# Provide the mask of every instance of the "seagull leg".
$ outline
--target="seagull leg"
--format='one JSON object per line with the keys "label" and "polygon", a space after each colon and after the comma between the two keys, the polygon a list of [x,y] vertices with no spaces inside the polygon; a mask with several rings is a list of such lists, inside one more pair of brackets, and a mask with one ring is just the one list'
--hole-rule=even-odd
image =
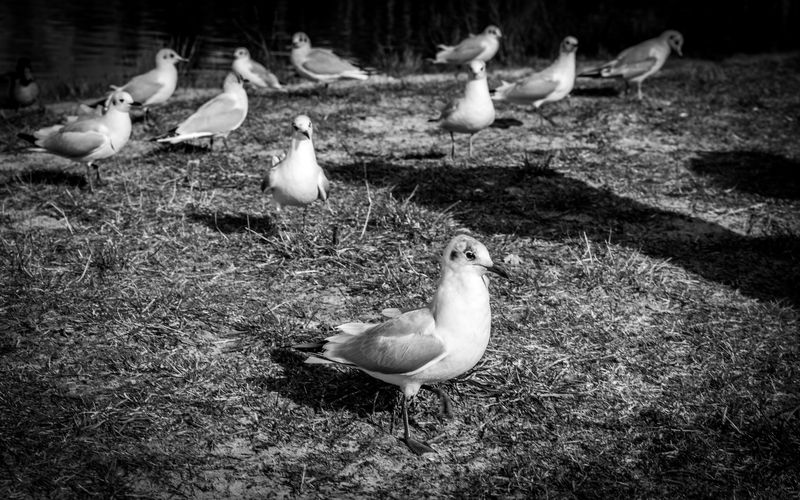
{"label": "seagull leg", "polygon": [[473,140],[474,134],[470,134],[469,139],[469,148],[468,157],[471,158],[472,158],[473,146]]}
{"label": "seagull leg", "polygon": [[404,395],[402,405],[402,413],[404,428],[404,441],[411,451],[418,455],[422,455],[425,453],[435,453],[435,450],[425,443],[414,439],[410,435],[408,418],[407,407],[407,403],[409,398]]}
{"label": "seagull leg", "polygon": [[212,134],[210,137],[209,135],[209,147],[210,151],[213,151],[214,137]]}
{"label": "seagull leg", "polygon": [[641,89],[642,81],[638,81],[640,82],[637,82],[637,87],[638,99],[641,101],[643,98],[642,90]]}
{"label": "seagull leg", "polygon": [[99,167],[97,164],[93,163],[92,162],[92,166],[94,170],[96,179],[96,183],[97,185],[101,185],[101,178],[99,172]]}
{"label": "seagull leg", "polygon": [[451,140],[451,153],[450,158],[451,156],[451,161],[454,161],[455,147],[455,143],[454,136],[453,132],[450,132]]}
{"label": "seagull leg", "polygon": [[90,192],[94,192],[93,181],[91,173],[92,164],[91,162],[87,162],[86,167],[86,174],[85,176],[88,184],[89,190]]}
{"label": "seagull leg", "polygon": [[448,395],[441,389],[427,386],[421,387],[433,393],[439,397],[440,401],[440,413],[443,417],[450,418],[453,416],[452,405],[451,401]]}
{"label": "seagull leg", "polygon": [[540,108],[534,108],[534,109],[542,121],[546,121],[547,122],[551,125],[555,127],[556,127],[556,123],[542,112]]}

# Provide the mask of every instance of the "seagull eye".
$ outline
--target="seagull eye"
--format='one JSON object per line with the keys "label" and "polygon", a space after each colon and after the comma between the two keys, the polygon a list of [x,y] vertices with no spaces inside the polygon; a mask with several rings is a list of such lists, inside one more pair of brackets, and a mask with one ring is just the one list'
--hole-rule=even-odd
{"label": "seagull eye", "polygon": [[476,257],[473,251],[469,250],[467,250],[464,255],[465,255],[467,259],[471,261],[475,260]]}

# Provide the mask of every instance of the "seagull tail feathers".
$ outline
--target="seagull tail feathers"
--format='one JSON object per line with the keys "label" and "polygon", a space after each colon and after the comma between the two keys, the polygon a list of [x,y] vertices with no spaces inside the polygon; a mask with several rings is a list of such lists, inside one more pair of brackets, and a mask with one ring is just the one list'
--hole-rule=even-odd
{"label": "seagull tail feathers", "polygon": [[509,91],[515,87],[515,83],[505,81],[501,79],[501,85],[491,91],[491,96],[492,100],[505,100]]}
{"label": "seagull tail feathers", "polygon": [[604,76],[602,73],[604,66],[597,66],[599,67],[589,68],[584,70],[577,74],[578,77],[599,78]]}

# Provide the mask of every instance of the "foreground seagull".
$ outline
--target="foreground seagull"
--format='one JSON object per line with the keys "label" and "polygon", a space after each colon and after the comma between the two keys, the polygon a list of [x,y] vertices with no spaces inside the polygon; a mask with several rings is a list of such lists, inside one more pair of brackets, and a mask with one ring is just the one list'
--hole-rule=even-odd
{"label": "foreground seagull", "polygon": [[[404,428],[404,441],[415,454],[435,452],[428,444],[412,438],[409,430],[407,402],[416,395],[422,386],[452,379],[471,369],[483,356],[490,338],[491,318],[487,271],[508,278],[506,271],[493,263],[486,246],[468,235],[458,235],[449,242],[441,257],[441,276],[435,293],[428,306],[400,314],[380,324],[348,323],[336,328],[341,332],[320,342],[296,345],[297,349],[317,351],[306,363],[336,363],[360,369],[372,377],[398,386],[403,393],[402,413]],[[446,413],[449,409],[449,399],[442,390],[433,389],[442,399]]]}
{"label": "foreground seagull", "polygon": [[305,115],[299,115],[293,121],[292,126],[294,130],[291,147],[284,158],[280,161],[273,157],[273,165],[261,183],[261,191],[270,191],[279,212],[282,206],[304,206],[304,220],[306,207],[318,198],[328,204],[328,198],[329,182],[324,172],[317,162],[312,140],[312,123],[309,117]]}
{"label": "foreground seagull", "polygon": [[499,49],[500,39],[503,36],[498,26],[490,25],[481,34],[475,35],[471,35],[455,46],[439,45],[436,47],[439,49],[433,62],[436,64],[463,64],[474,60],[478,60],[486,62],[493,58]]}
{"label": "foreground seagull", "polygon": [[100,180],[99,171],[95,161],[107,158],[119,152],[129,140],[132,127],[129,113],[131,106],[139,105],[127,92],[117,91],[109,98],[109,109],[105,114],[86,117],[65,125],[56,125],[38,130],[33,135],[20,133],[19,137],[37,146],[33,151],[46,152],[76,161],[86,163],[87,169],[86,175],[90,190],[94,190],[89,168],[94,168],[98,182]]}
{"label": "foreground seagull", "polygon": [[568,36],[562,41],[558,58],[549,66],[543,70],[528,76],[513,83],[502,81],[502,85],[494,90],[492,99],[496,101],[507,101],[524,104],[531,103],[538,114],[552,123],[550,119],[544,116],[539,109],[545,103],[561,100],[571,92],[574,86],[576,71],[575,55],[578,45],[578,40],[572,36]]}
{"label": "foreground seagull", "polygon": [[452,101],[442,110],[439,118],[431,121],[441,121],[440,127],[450,133],[451,139],[451,159],[454,159],[455,145],[454,132],[469,134],[469,157],[472,156],[474,134],[492,124],[495,118],[495,111],[488,87],[486,72],[486,64],[479,60],[469,62],[470,79],[467,83],[464,96]]}
{"label": "foreground seagull", "polygon": [[238,74],[231,72],[226,75],[223,86],[223,92],[205,103],[193,114],[186,119],[175,128],[162,136],[154,139],[158,142],[166,142],[174,144],[192,139],[208,137],[211,150],[213,148],[214,137],[221,137],[227,146],[226,140],[229,133],[239,128],[247,116],[248,108],[248,98],[243,86],[243,80]]}
{"label": "foreground seagull", "polygon": [[234,50],[234,60],[232,64],[233,71],[239,74],[247,81],[261,88],[271,88],[277,90],[285,91],[275,75],[258,62],[251,59],[250,51],[242,46]]}
{"label": "foreground seagull", "polygon": [[171,49],[167,48],[158,51],[155,58],[156,67],[148,72],[134,77],[123,86],[111,86],[112,90],[128,92],[135,101],[141,103],[144,109],[146,118],[149,106],[156,106],[164,103],[171,97],[175,90],[177,85],[178,72],[175,66],[178,62],[188,61]]}
{"label": "foreground seagull", "polygon": [[301,75],[314,81],[329,82],[344,78],[363,80],[368,79],[368,73],[327,49],[312,48],[309,37],[304,32],[298,32],[293,35],[292,42],[292,48],[290,58],[292,63]]}
{"label": "foreground seagull", "polygon": [[666,61],[673,49],[682,57],[683,36],[679,32],[672,30],[664,31],[659,37],[648,40],[624,50],[614,59],[599,67],[590,69],[583,72],[577,76],[606,78],[621,77],[626,81],[626,94],[631,81],[637,83],[638,99],[643,99],[641,87],[643,81],[650,76],[659,71]]}
{"label": "foreground seagull", "polygon": [[19,108],[29,106],[33,104],[37,101],[39,93],[39,87],[32,74],[31,63],[28,58],[19,58],[16,66],[16,70],[11,76],[8,94],[9,102],[12,107]]}

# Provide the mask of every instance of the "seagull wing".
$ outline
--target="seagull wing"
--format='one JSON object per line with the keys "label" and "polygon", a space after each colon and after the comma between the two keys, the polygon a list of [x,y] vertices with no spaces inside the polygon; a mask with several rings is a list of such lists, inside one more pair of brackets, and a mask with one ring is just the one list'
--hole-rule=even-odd
{"label": "seagull wing", "polygon": [[440,339],[433,333],[435,329],[435,322],[428,307],[408,312],[382,323],[376,325],[348,324],[338,327],[345,333],[328,338],[323,357],[332,361],[352,365],[368,371],[384,374],[409,374],[420,370],[446,356],[447,352],[446,347]]}
{"label": "seagull wing", "polygon": [[158,79],[157,69],[134,77],[122,87],[115,90],[124,90],[129,93],[135,101],[143,103],[158,92],[164,85]]}
{"label": "seagull wing", "polygon": [[237,127],[244,120],[246,113],[246,109],[240,106],[236,99],[228,94],[220,94],[204,104],[193,114],[185,120],[176,128],[177,135],[203,133],[217,134],[229,132]]}
{"label": "seagull wing", "polygon": [[552,78],[553,75],[549,72],[542,72],[533,74],[519,81],[509,93],[510,96],[517,97],[522,97],[528,99],[535,100],[545,98],[557,88],[558,82]]}
{"label": "seagull wing", "polygon": [[306,59],[301,65],[310,73],[323,75],[326,74],[339,74],[351,71],[360,71],[358,67],[328,50],[322,49],[312,49],[308,54]]}
{"label": "seagull wing", "polygon": [[482,35],[478,35],[467,38],[454,47],[444,50],[450,52],[446,54],[446,59],[455,62],[463,62],[470,61],[479,55],[485,50],[487,45],[485,37]]}
{"label": "seagull wing", "polygon": [[250,61],[250,69],[255,76],[259,78],[264,85],[274,88],[280,87],[280,84],[276,76],[262,65],[255,61]]}
{"label": "seagull wing", "polygon": [[107,143],[109,141],[107,134],[101,131],[92,129],[84,130],[79,129],[67,130],[68,126],[53,134],[41,141],[41,146],[48,151],[67,158],[81,158],[89,155]]}
{"label": "seagull wing", "polygon": [[648,71],[656,64],[657,60],[652,54],[653,45],[653,41],[647,41],[626,49],[620,53],[616,59],[606,64],[601,70],[601,75],[607,77],[616,76],[620,76],[627,79],[635,77]]}

